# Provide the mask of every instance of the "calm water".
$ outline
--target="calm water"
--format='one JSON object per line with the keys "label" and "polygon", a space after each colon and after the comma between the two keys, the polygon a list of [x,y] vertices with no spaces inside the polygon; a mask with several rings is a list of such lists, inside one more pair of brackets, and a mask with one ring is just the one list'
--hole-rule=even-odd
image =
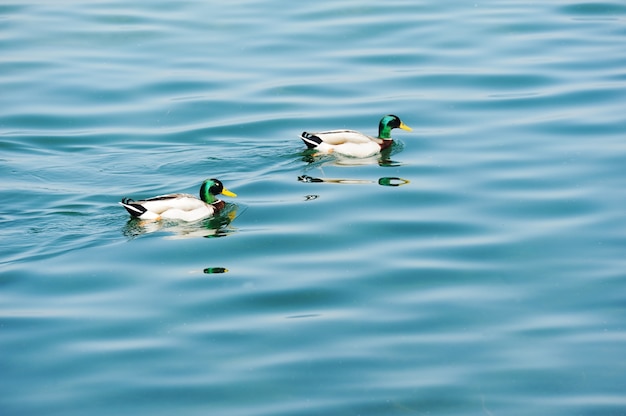
{"label": "calm water", "polygon": [[[0,5],[0,351],[0,415],[626,415],[626,6],[621,1],[483,2],[318,1],[310,3],[234,0],[225,5],[204,1],[24,1]],[[171,224],[144,226],[131,220],[116,201],[178,191],[196,193],[202,179],[215,176],[240,195],[221,218],[181,227]],[[359,165],[331,158],[309,161],[298,138],[300,131],[350,127],[374,134],[380,116],[397,113],[414,131],[398,131],[390,160],[368,160]],[[378,180],[392,176],[411,181],[403,186],[380,186]],[[300,182],[300,175],[350,182]]]}

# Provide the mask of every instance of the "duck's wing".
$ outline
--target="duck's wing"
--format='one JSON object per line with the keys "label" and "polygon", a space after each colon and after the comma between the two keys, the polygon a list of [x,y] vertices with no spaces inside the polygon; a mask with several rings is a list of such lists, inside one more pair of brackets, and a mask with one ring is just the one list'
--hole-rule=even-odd
{"label": "duck's wing", "polygon": [[329,130],[331,131],[315,132],[316,133],[303,132],[300,137],[307,145],[311,144],[313,148],[323,142],[330,145],[338,145],[346,143],[364,144],[372,141],[373,139],[364,134],[354,130]]}
{"label": "duck's wing", "polygon": [[171,194],[161,195],[141,200],[135,201],[134,202],[141,204],[148,202],[165,201],[169,201],[177,199],[188,198],[192,198],[197,199],[194,195],[182,193],[174,193],[176,194]]}

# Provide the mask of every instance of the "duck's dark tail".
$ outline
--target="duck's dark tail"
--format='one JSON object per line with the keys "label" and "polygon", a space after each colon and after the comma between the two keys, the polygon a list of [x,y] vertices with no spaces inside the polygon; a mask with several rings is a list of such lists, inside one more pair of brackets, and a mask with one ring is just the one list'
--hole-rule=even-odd
{"label": "duck's dark tail", "polygon": [[305,132],[302,132],[301,136],[300,137],[307,147],[307,148],[311,149],[316,147],[323,142],[322,141],[318,136],[317,136],[313,134]]}
{"label": "duck's dark tail", "polygon": [[147,211],[147,209],[141,205],[139,204],[134,203],[135,201],[129,198],[124,198],[119,204],[123,206],[131,216],[138,217],[140,216]]}

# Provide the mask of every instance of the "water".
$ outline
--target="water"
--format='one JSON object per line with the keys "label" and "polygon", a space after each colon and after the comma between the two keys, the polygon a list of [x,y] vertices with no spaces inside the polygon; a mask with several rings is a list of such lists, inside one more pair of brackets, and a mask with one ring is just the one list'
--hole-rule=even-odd
{"label": "water", "polygon": [[[0,5],[0,224],[0,348],[0,415],[218,414],[223,415],[626,415],[625,247],[626,7],[620,2],[384,2],[358,1],[310,3],[234,1],[225,6],[206,2],[30,1]],[[238,194],[222,217],[188,227],[144,225],[131,221],[116,201],[178,191],[194,193],[207,177],[217,177]],[[394,131],[397,141],[388,160],[371,159],[358,166],[328,157],[309,162],[297,137],[301,131],[349,127],[374,134],[380,116],[397,113],[414,132]],[[346,183],[297,181],[299,176],[350,180]],[[379,179],[399,177],[410,182],[400,186],[380,186]]]}

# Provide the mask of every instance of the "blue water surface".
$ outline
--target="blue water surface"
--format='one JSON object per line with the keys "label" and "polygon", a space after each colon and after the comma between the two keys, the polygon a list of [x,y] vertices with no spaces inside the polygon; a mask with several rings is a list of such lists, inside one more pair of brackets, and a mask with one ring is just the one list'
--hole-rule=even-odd
{"label": "blue water surface", "polygon": [[[0,4],[0,380],[0,415],[590,415],[626,415],[626,5],[618,1],[375,2],[366,0],[301,2],[234,0],[226,4],[203,1],[24,1]],[[190,224],[131,221],[117,201],[174,192],[197,193],[201,181],[216,176],[238,195],[220,217]],[[389,155],[361,160],[307,155],[298,137],[302,131],[349,128],[375,135],[380,116],[396,113],[414,132],[394,130],[395,143]],[[325,181],[301,181],[302,176]]]}

